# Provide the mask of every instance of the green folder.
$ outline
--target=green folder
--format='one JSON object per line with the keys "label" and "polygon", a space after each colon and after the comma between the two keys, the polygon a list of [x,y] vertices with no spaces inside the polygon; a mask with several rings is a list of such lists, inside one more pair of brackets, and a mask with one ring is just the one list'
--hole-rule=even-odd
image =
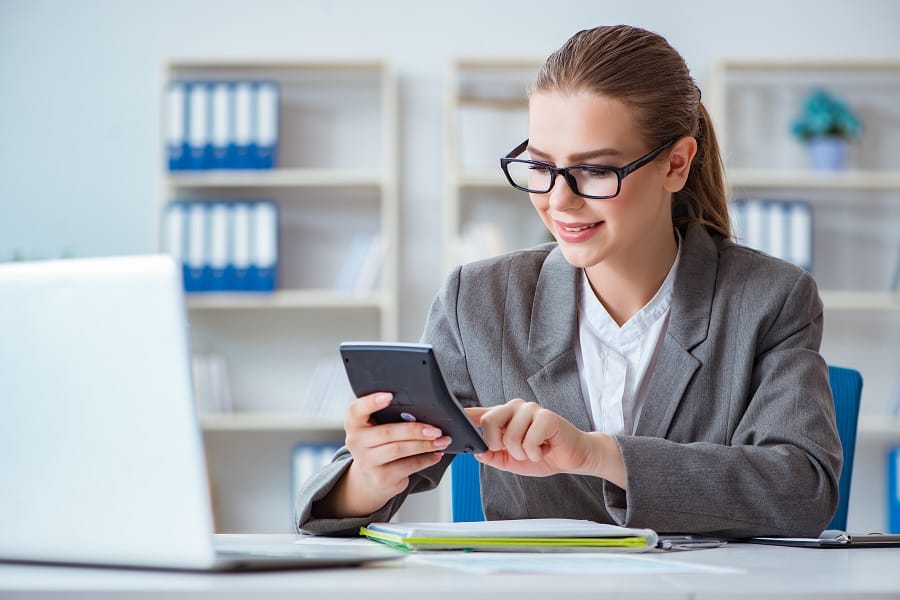
{"label": "green folder", "polygon": [[407,551],[430,550],[478,550],[515,552],[606,551],[643,552],[656,547],[658,535],[653,530],[627,528],[584,520],[568,519],[522,519],[515,520],[448,523],[372,523],[360,529],[360,534],[376,541]]}

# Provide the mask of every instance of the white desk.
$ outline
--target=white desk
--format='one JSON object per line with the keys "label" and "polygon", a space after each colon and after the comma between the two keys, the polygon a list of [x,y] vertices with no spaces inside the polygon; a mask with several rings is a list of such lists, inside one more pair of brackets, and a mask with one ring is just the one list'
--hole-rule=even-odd
{"label": "white desk", "polygon": [[615,598],[676,598],[695,599],[718,598],[900,598],[900,548],[828,550],[733,544],[719,549],[650,554],[654,561],[679,561],[740,569],[740,573],[642,574],[638,575],[472,574],[403,560],[358,568],[235,574],[201,574],[131,570],[0,564],[0,598],[80,597],[199,598],[325,599],[406,600],[497,600],[501,598],[548,600]]}

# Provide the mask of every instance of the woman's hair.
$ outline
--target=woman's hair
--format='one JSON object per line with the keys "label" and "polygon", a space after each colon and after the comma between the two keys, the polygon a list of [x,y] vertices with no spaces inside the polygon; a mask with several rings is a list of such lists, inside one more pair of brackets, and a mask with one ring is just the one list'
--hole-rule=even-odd
{"label": "woman's hair", "polygon": [[690,222],[700,223],[713,235],[729,238],[731,233],[721,156],[709,114],[701,102],[700,92],[682,56],[660,35],[634,27],[619,25],[598,27],[578,32],[548,58],[540,70],[531,91],[557,91],[566,93],[586,91],[616,99],[633,109],[640,133],[650,149],[684,136],[692,136],[697,140],[698,147],[684,188],[674,194],[672,209],[673,224],[681,230]]}

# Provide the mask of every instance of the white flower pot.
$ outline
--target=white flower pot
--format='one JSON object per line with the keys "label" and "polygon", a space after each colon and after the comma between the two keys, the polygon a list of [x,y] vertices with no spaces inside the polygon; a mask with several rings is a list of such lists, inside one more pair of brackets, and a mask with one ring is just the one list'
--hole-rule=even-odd
{"label": "white flower pot", "polygon": [[808,151],[810,168],[814,170],[825,171],[833,171],[845,169],[847,160],[847,142],[838,138],[824,137],[826,138],[815,138],[809,141],[808,146]]}

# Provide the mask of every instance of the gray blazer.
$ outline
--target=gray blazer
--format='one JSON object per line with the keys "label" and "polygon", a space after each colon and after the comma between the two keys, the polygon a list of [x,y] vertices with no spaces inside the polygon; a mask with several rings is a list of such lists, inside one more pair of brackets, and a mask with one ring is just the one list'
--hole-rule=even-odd
{"label": "gray blazer", "polygon": [[[482,501],[487,519],[567,517],[673,532],[711,533],[734,537],[761,535],[811,536],[820,534],[836,510],[842,456],[825,362],[818,352],[822,334],[822,305],[812,276],[785,262],[711,236],[698,224],[683,231],[683,250],[676,278],[670,321],[634,436],[616,435],[628,476],[627,492],[600,478],[563,474],[543,478],[518,476],[481,465]],[[592,425],[582,394],[576,364],[578,274],[553,243],[456,268],[435,299],[422,338],[433,345],[450,387],[463,404],[491,406],[519,397],[551,409],[585,431]],[[433,489],[453,457],[412,476],[408,488],[371,516],[349,519],[316,519],[313,503],[327,494],[353,460],[344,448],[332,463],[310,480],[299,494],[295,515],[298,529],[313,533],[349,534],[370,521],[386,521],[395,513],[408,493]]]}

